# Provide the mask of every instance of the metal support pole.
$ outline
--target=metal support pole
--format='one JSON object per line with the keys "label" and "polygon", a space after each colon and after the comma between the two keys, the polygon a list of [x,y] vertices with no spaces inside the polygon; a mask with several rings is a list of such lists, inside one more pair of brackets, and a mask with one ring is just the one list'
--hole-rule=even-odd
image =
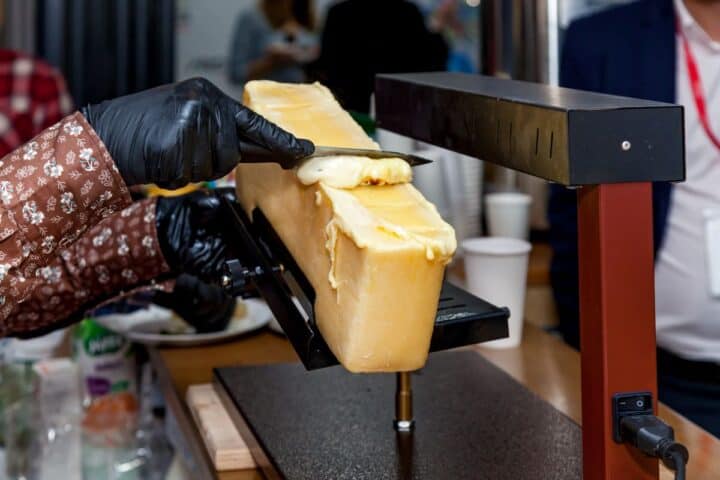
{"label": "metal support pole", "polygon": [[395,418],[393,424],[396,431],[401,432],[408,432],[412,431],[414,424],[412,405],[411,372],[398,372],[396,377]]}
{"label": "metal support pole", "polygon": [[658,460],[643,456],[637,449],[613,442],[612,408],[611,403],[614,393],[633,391],[650,391],[657,401],[654,299],[654,265],[653,261],[651,183],[627,183],[591,186],[580,189],[578,199],[579,258],[580,274],[580,314],[582,369],[583,475],[584,480],[658,480]]}

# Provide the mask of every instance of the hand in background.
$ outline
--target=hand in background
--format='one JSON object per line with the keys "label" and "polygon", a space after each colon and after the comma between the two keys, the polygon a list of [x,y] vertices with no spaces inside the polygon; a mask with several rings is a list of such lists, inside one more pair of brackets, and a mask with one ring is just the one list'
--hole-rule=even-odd
{"label": "hand in background", "polygon": [[283,43],[279,42],[269,45],[266,53],[271,63],[275,66],[283,66],[297,63],[297,58],[300,53],[300,48],[290,43]]}

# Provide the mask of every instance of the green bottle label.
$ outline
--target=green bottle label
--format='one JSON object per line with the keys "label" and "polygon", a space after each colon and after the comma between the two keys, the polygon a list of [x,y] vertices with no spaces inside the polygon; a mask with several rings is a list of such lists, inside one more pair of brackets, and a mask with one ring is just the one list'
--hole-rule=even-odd
{"label": "green bottle label", "polygon": [[121,336],[103,327],[91,319],[85,319],[79,324],[76,332],[76,336],[82,343],[85,353],[90,356],[100,356],[115,353],[121,350],[125,344],[126,340]]}

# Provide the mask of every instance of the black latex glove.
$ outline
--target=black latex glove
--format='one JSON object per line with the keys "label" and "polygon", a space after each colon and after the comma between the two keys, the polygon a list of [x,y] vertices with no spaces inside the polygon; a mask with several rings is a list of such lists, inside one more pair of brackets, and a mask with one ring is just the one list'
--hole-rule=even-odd
{"label": "black latex glove", "polygon": [[127,185],[154,183],[164,188],[179,188],[190,182],[210,181],[226,175],[236,166],[242,154],[239,149],[240,138],[285,156],[300,158],[312,153],[312,144],[306,140],[300,140],[234,101],[206,79],[196,78],[144,91],[82,108],[82,113],[107,147]]}
{"label": "black latex glove", "polygon": [[208,284],[191,275],[183,274],[177,278],[174,290],[170,292],[156,292],[152,301],[156,304],[173,310],[189,324],[194,327],[197,333],[204,333],[220,331],[225,329],[233,315],[236,305],[236,300],[225,293],[221,287]]}
{"label": "black latex glove", "polygon": [[235,201],[235,195],[233,189],[220,189],[211,191],[199,190],[183,196],[157,198],[156,223],[159,242],[162,253],[174,274],[189,273],[213,284],[219,280],[224,263],[232,253],[223,233],[223,225],[225,214],[222,204],[221,197]]}

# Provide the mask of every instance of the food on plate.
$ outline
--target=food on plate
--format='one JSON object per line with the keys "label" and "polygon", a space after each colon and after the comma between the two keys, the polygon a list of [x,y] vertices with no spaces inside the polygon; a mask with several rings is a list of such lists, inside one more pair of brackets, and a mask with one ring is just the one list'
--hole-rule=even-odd
{"label": "food on plate", "polygon": [[[173,312],[171,317],[163,327],[161,333],[170,335],[187,334],[192,334],[196,333],[196,329],[185,321],[182,317]],[[233,315],[225,329],[228,329],[233,322],[244,318],[247,314],[247,307],[246,303],[239,299],[237,299],[235,309]]]}

